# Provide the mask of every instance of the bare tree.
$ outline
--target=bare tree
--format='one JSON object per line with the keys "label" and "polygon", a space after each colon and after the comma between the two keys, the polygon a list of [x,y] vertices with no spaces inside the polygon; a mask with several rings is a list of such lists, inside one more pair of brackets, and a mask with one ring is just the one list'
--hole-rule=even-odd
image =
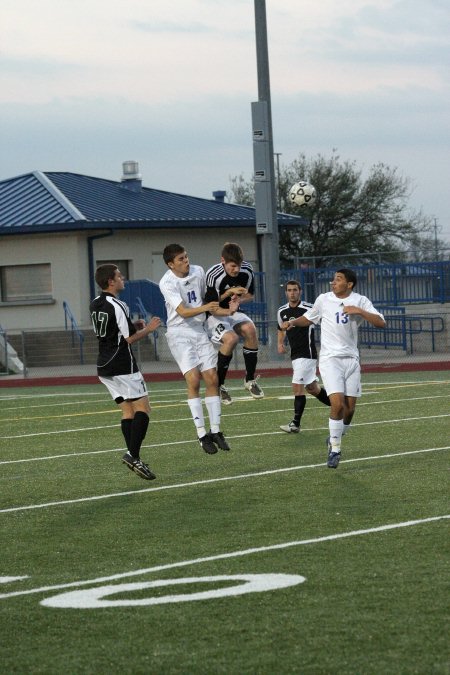
{"label": "bare tree", "polygon": [[[347,257],[350,263],[356,253],[361,256],[360,261],[364,261],[364,254],[377,252],[378,260],[388,259],[390,263],[404,256],[405,250],[413,246],[422,250],[429,249],[433,226],[431,217],[410,210],[408,204],[411,193],[410,179],[401,176],[396,169],[382,163],[372,166],[364,179],[355,162],[343,161],[335,152],[329,159],[320,155],[309,159],[301,155],[289,165],[281,168],[278,188],[283,212],[304,215],[306,223],[305,227],[280,230],[280,257],[287,264],[295,258],[314,257],[317,266],[322,266],[328,256],[338,257],[342,263]],[[291,203],[288,198],[289,189],[296,182],[303,179],[313,183],[319,196],[312,208],[300,208]],[[232,201],[248,205],[254,204],[253,181],[245,181],[242,174],[231,180]],[[374,262],[373,255],[369,255],[366,262]]]}

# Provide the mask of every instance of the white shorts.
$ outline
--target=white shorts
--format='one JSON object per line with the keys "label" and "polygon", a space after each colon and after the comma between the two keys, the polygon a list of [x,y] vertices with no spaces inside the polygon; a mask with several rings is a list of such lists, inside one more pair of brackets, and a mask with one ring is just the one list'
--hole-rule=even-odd
{"label": "white shorts", "polygon": [[220,344],[222,336],[225,332],[233,331],[237,325],[246,322],[254,323],[247,315],[242,312],[235,312],[233,315],[224,317],[209,316],[206,323],[209,335],[212,342],[216,344]]}
{"label": "white shorts", "polygon": [[292,383],[295,384],[308,385],[317,380],[316,372],[317,366],[317,360],[308,358],[297,358],[292,361],[293,372]]}
{"label": "white shorts", "polygon": [[148,396],[147,387],[141,372],[138,372],[131,374],[108,377],[103,377],[99,376],[100,381],[107,387],[112,397],[118,404],[127,401],[134,400]]}
{"label": "white shorts", "polygon": [[335,393],[342,393],[348,396],[358,398],[361,396],[361,387],[360,364],[358,359],[351,357],[331,357],[321,362],[319,356],[319,368],[324,386],[328,395]]}
{"label": "white shorts", "polygon": [[194,368],[198,368],[200,372],[211,369],[216,369],[217,365],[217,353],[212,344],[206,332],[186,332],[168,331],[166,335],[168,346],[183,375]]}

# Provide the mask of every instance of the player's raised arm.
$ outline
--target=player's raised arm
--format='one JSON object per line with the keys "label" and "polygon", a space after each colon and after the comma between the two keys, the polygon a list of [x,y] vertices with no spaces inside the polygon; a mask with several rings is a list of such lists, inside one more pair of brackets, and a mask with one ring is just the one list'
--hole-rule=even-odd
{"label": "player's raised arm", "polygon": [[370,312],[360,307],[351,305],[346,305],[343,309],[343,313],[351,315],[358,315],[375,327],[380,328],[385,328],[386,322],[383,316],[377,313]]}
{"label": "player's raised arm", "polygon": [[302,316],[295,319],[293,319],[293,318],[288,321],[283,323],[283,328],[284,330],[288,330],[296,326],[301,327],[305,327],[311,325],[313,322],[308,319],[304,316]]}
{"label": "player's raised arm", "polygon": [[193,317],[206,312],[215,313],[219,308],[219,304],[217,301],[213,301],[202,305],[198,307],[188,307],[183,303],[181,303],[177,306],[175,311],[183,318],[188,318]]}
{"label": "player's raised arm", "polygon": [[128,344],[132,344],[144,338],[150,333],[155,331],[161,324],[161,319],[155,316],[151,318],[150,322],[146,324],[135,333],[125,338]]}

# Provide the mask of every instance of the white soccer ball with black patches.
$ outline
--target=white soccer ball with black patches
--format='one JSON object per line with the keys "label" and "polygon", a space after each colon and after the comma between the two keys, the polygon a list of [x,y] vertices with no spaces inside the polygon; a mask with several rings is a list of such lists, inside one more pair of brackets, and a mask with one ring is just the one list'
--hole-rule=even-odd
{"label": "white soccer ball with black patches", "polygon": [[288,195],[289,202],[301,208],[313,207],[317,199],[317,193],[315,187],[306,181],[298,181],[290,189]]}

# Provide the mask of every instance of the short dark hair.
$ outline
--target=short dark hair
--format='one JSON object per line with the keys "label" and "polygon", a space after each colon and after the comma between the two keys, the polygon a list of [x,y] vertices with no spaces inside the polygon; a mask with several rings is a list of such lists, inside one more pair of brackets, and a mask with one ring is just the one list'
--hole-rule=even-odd
{"label": "short dark hair", "polygon": [[238,244],[228,242],[224,244],[221,255],[226,262],[233,262],[239,265],[243,262],[243,252],[241,248]]}
{"label": "short dark hair", "polygon": [[164,249],[163,256],[164,262],[168,265],[169,262],[173,262],[174,258],[178,255],[185,252],[185,248],[182,245],[175,243],[167,245]]}
{"label": "short dark hair", "polygon": [[289,285],[293,285],[297,286],[299,290],[303,290],[299,281],[294,279],[290,279],[292,280],[288,280],[284,285],[284,289],[287,290],[287,286]]}
{"label": "short dark hair", "polygon": [[352,270],[348,268],[343,268],[338,270],[335,272],[344,275],[345,278],[347,282],[352,283],[353,283],[353,287],[354,289],[357,283],[357,278],[356,273]]}
{"label": "short dark hair", "polygon": [[118,269],[117,265],[110,263],[100,265],[96,270],[95,275],[95,280],[99,287],[103,290],[107,289],[109,284],[110,280],[114,279],[115,274]]}

